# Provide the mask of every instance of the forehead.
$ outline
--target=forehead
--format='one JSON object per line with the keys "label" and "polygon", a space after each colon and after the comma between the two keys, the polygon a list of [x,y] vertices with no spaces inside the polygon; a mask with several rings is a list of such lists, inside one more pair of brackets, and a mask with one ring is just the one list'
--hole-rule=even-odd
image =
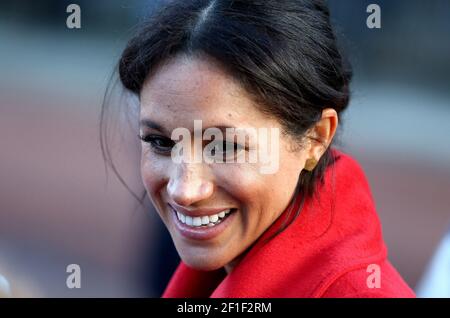
{"label": "forehead", "polygon": [[258,110],[248,93],[228,74],[217,64],[208,59],[191,58],[182,56],[173,59],[160,66],[157,71],[145,81],[140,95],[141,107],[141,118],[149,118],[164,125],[169,129],[192,126],[193,120],[203,120],[208,126],[228,124],[245,125],[256,127],[267,125],[268,118]]}

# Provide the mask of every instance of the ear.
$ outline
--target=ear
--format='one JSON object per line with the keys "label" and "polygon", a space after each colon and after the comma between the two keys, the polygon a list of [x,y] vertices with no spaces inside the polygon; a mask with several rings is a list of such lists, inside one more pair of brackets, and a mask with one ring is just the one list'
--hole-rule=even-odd
{"label": "ear", "polygon": [[307,159],[311,159],[318,162],[323,154],[326,150],[332,141],[337,129],[339,120],[337,112],[332,108],[327,108],[322,111],[322,116],[320,120],[309,130],[310,144],[308,155]]}

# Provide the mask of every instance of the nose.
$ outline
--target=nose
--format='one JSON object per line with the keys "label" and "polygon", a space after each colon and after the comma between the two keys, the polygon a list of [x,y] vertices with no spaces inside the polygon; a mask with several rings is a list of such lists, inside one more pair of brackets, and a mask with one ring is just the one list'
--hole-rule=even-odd
{"label": "nose", "polygon": [[205,176],[205,172],[202,168],[202,164],[196,163],[182,163],[176,165],[175,172],[170,178],[167,187],[167,191],[170,198],[172,200],[178,205],[187,207],[201,201],[209,198],[213,194],[214,188],[214,184]]}

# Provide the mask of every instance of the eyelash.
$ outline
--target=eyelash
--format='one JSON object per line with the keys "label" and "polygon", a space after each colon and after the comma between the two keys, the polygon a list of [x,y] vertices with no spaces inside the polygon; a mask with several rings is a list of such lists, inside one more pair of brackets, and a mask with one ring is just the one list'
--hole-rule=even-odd
{"label": "eyelash", "polygon": [[[170,154],[170,153],[172,149],[175,144],[172,140],[166,137],[157,135],[147,135],[141,136],[143,135],[138,135],[139,139],[144,142],[150,145],[152,149],[156,151],[157,153],[166,154]],[[162,147],[160,143],[158,146],[158,141],[161,142],[165,142],[170,144]]]}
{"label": "eyelash", "polygon": [[[170,154],[172,149],[175,144],[176,143],[172,140],[166,137],[158,135],[138,135],[138,136],[141,141],[146,143],[150,145],[152,149],[158,153],[163,154]],[[236,143],[234,143],[233,148],[234,151],[248,150],[247,147],[241,145]],[[157,141],[161,141],[171,144],[164,147],[160,147],[162,146],[157,144]],[[224,156],[226,156],[226,152],[227,151],[223,152]],[[225,143],[229,143],[230,142],[222,141]]]}

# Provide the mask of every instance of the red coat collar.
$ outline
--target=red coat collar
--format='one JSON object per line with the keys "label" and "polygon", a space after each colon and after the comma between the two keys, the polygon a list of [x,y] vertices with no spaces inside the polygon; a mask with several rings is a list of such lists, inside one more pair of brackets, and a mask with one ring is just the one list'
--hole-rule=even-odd
{"label": "red coat collar", "polygon": [[[271,236],[284,223],[289,207],[277,220],[258,240],[229,275],[222,270],[206,272],[192,269],[181,262],[165,291],[162,297],[320,297],[337,278],[353,269],[360,268],[364,265],[383,261],[386,257],[387,251],[382,239],[381,227],[375,208],[368,182],[359,164],[346,153],[332,149],[336,161],[335,165],[327,168],[324,184],[318,184],[319,197],[306,200],[300,215],[288,228],[265,244],[265,239]],[[297,196],[293,204],[296,209],[300,204],[301,196]]]}

